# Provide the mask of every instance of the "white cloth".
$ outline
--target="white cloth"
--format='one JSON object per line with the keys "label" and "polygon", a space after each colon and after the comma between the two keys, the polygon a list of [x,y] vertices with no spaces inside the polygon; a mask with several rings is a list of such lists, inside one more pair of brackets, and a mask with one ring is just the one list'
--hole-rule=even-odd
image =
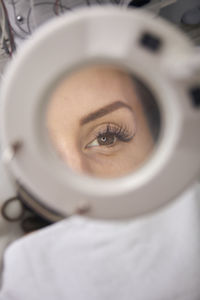
{"label": "white cloth", "polygon": [[127,222],[111,222],[89,220],[82,217],[75,217],[63,221],[20,239],[12,244],[6,251],[2,287],[0,295],[0,300],[39,300],[43,299],[54,300],[152,300],[200,300],[200,213],[198,200],[196,196],[196,188],[193,188],[173,204],[163,210],[145,218]]}

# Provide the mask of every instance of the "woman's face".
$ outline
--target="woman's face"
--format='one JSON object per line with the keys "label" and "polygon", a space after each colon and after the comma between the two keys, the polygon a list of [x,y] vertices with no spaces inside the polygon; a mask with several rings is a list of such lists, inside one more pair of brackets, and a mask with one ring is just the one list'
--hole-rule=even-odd
{"label": "woman's face", "polygon": [[133,81],[128,74],[114,67],[106,66],[94,66],[82,69],[63,79],[56,87],[51,96],[47,114],[47,127],[51,140],[57,151],[71,169],[79,173],[83,173],[100,177],[118,177],[129,173],[141,166],[151,153],[154,145],[152,137],[144,111],[140,100],[136,92]]}

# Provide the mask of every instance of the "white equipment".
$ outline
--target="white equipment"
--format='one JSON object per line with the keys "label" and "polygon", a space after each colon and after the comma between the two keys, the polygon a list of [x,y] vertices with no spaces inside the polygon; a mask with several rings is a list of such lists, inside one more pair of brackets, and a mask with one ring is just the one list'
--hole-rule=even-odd
{"label": "white equipment", "polygon": [[[1,106],[0,119],[2,160],[12,179],[14,188],[16,192],[26,205],[51,222],[74,214],[81,213],[93,218],[114,219],[132,218],[142,214],[151,212],[165,205],[179,194],[197,178],[200,168],[200,140],[199,136],[200,120],[200,55],[187,38],[173,27],[164,21],[154,19],[146,12],[108,7],[101,8],[82,9],[52,21],[41,27],[21,49],[7,69],[0,91]],[[150,88],[156,99],[161,118],[161,128],[159,141],[151,157],[146,164],[134,173],[121,178],[113,179],[98,179],[75,174],[63,164],[55,154],[48,140],[44,123],[49,91],[64,72],[66,74],[87,63],[110,63],[124,68],[135,75],[146,85]]]}

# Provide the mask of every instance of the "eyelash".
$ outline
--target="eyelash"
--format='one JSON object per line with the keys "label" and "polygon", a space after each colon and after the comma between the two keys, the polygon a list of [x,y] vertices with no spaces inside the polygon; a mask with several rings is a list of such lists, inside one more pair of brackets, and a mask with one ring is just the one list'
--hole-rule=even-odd
{"label": "eyelash", "polygon": [[130,133],[126,127],[108,124],[106,127],[107,128],[103,131],[98,133],[99,134],[95,137],[98,139],[105,136],[105,135],[109,135],[109,134],[114,136],[119,140],[124,142],[128,142],[132,139],[133,135],[130,135]]}
{"label": "eyelash", "polygon": [[[130,131],[127,127],[114,124],[107,124],[105,129],[101,130],[100,129],[93,138],[91,142],[88,145],[87,143],[87,148],[95,147],[107,147],[105,148],[111,147],[115,145],[117,141],[119,141],[127,143],[133,138],[135,134],[130,133]],[[107,138],[107,145],[105,139],[105,145],[103,140],[102,143],[102,145],[100,141],[98,141],[102,138]],[[111,139],[110,141],[108,140]]]}

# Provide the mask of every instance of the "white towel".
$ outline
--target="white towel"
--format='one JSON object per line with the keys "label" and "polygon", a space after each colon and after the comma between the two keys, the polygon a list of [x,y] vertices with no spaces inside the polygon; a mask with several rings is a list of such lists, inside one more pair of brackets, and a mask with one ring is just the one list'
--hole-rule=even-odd
{"label": "white towel", "polygon": [[196,195],[196,188],[193,188],[173,204],[163,210],[153,215],[128,222],[114,222],[96,221],[81,217],[74,217],[43,229],[15,242],[7,249],[5,256],[2,288],[0,294],[1,300],[104,300],[200,300],[200,214],[199,205]]}

